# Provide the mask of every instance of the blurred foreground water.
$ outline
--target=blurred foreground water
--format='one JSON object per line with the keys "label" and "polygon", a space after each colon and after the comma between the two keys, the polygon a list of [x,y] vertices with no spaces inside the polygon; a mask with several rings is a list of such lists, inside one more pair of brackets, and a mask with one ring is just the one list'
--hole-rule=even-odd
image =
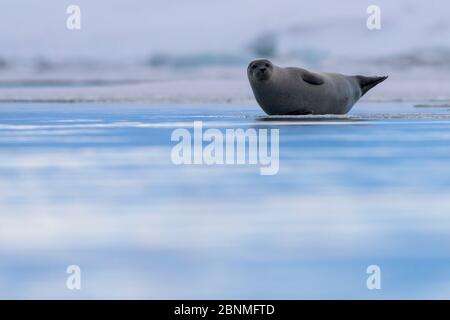
{"label": "blurred foreground water", "polygon": [[[145,105],[125,103],[19,104],[0,104],[0,298],[352,298],[450,298],[450,105],[414,106],[408,103],[366,103],[357,104],[349,116],[326,117],[266,118],[258,107],[253,105]],[[171,162],[171,134],[175,128],[191,128],[194,121],[203,121],[204,128],[280,128],[280,170],[276,176],[261,176],[255,165],[177,166]],[[82,267],[82,291],[71,291],[66,288],[66,267],[73,264]],[[366,267],[379,264],[382,272],[382,290],[366,289]]]}

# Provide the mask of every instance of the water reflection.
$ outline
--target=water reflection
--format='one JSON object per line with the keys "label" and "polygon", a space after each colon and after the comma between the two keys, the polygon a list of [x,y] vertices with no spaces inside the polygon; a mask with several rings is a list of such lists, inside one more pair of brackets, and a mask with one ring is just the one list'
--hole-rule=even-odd
{"label": "water reflection", "polygon": [[[450,123],[444,114],[427,109],[428,114],[415,114],[411,105],[360,104],[351,116],[319,119],[290,117],[286,119],[264,118],[255,106],[209,106],[67,105],[29,105],[25,107],[4,104],[0,113],[0,298],[376,298],[446,298],[450,293],[449,249],[450,237],[450,152]],[[260,176],[257,165],[175,166],[170,161],[170,135],[174,128],[191,126],[194,120],[202,120],[206,126],[223,130],[229,126],[247,128],[263,123],[280,129],[280,172],[274,176]],[[71,264],[81,265],[83,277],[82,291],[67,291],[65,268]],[[375,263],[382,268],[382,291],[366,290],[366,267]],[[400,116],[394,119],[376,116],[380,109],[388,109]]]}

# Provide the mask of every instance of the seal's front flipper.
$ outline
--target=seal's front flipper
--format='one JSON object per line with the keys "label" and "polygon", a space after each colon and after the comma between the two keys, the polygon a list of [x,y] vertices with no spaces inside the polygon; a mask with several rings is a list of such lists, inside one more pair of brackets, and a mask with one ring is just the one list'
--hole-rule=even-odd
{"label": "seal's front flipper", "polygon": [[373,77],[359,76],[355,76],[355,77],[360,85],[361,90],[362,92],[362,96],[373,87],[382,82],[388,78],[388,76],[383,76],[379,77],[377,76]]}
{"label": "seal's front flipper", "polygon": [[320,85],[324,83],[324,80],[322,76],[318,74],[310,72],[306,70],[304,70],[301,75],[303,80],[308,83],[312,85]]}

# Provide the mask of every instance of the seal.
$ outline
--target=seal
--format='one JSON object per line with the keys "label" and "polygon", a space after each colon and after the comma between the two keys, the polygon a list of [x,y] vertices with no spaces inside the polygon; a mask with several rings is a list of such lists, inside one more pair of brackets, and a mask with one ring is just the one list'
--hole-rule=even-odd
{"label": "seal", "polygon": [[345,114],[350,111],[354,104],[373,87],[385,80],[388,76],[377,76],[371,77],[358,75],[350,76],[334,73],[316,73],[300,68],[284,68],[276,66],[266,59],[252,61],[248,66],[247,73],[252,90],[258,103],[265,112],[270,115]]}

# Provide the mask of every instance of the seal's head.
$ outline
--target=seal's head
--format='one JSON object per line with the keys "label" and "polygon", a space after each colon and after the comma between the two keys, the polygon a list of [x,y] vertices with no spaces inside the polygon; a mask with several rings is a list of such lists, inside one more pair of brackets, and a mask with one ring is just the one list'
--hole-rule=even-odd
{"label": "seal's head", "polygon": [[253,81],[260,82],[269,80],[273,72],[273,65],[270,61],[265,59],[260,59],[262,60],[255,60],[250,63],[247,70],[247,73],[250,81]]}

